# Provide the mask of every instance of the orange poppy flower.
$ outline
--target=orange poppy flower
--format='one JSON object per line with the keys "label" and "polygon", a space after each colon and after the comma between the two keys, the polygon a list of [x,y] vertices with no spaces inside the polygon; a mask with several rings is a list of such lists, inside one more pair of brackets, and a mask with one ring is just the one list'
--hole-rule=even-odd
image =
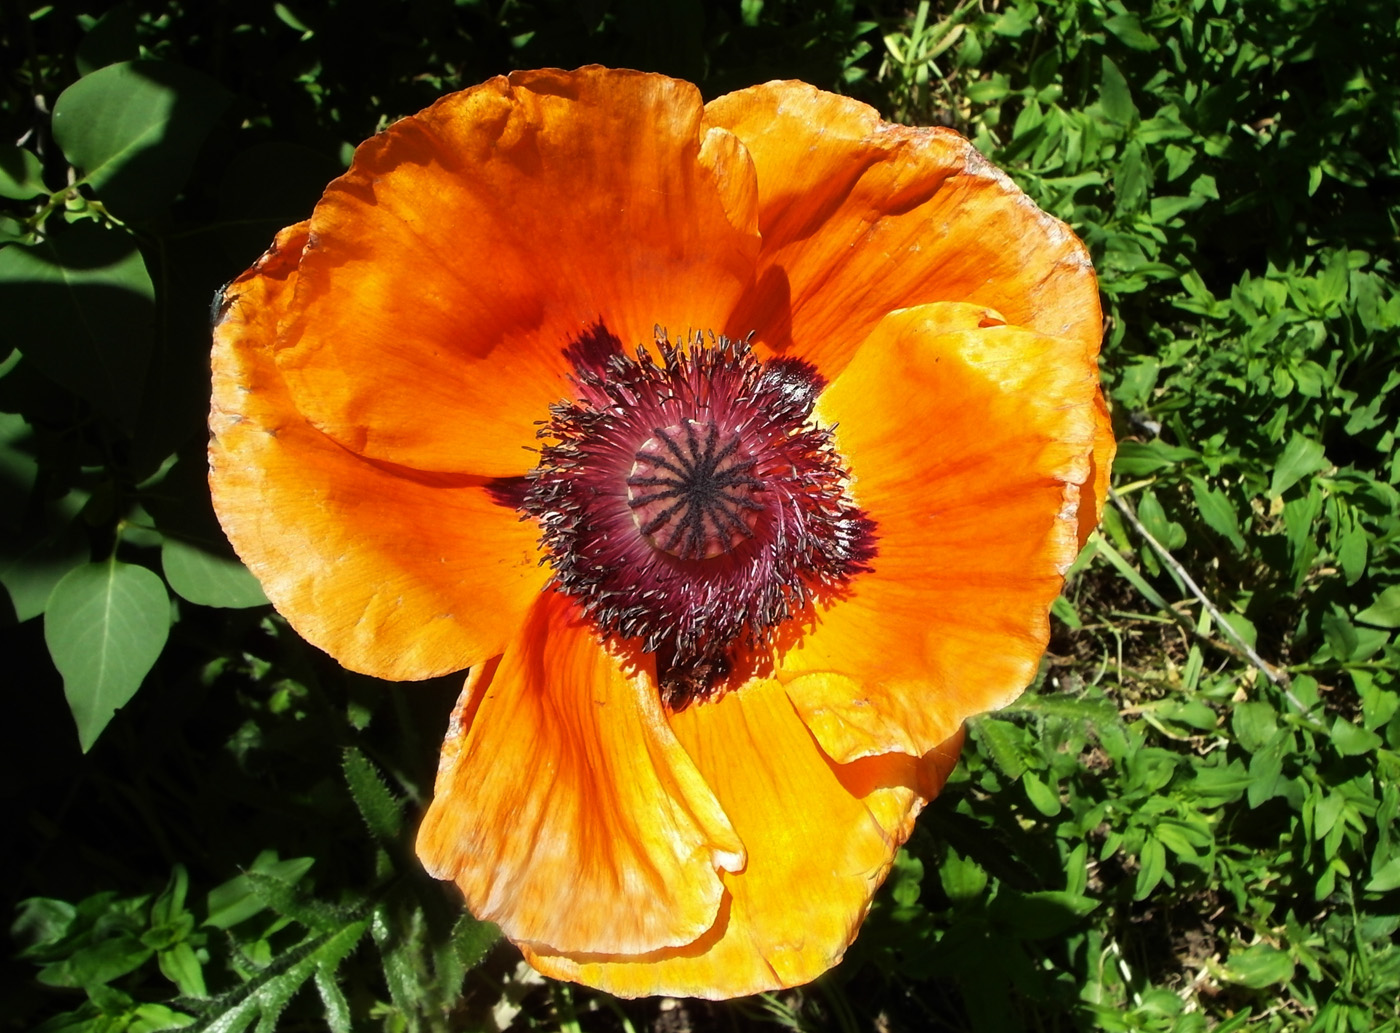
{"label": "orange poppy flower", "polygon": [[215,334],[210,485],[223,527],[276,606],[303,636],[357,672],[413,680],[470,668],[417,847],[428,870],[459,885],[472,912],[496,923],[540,971],[628,996],[658,993],[725,998],[810,981],[842,957],[919,811],[955,765],[964,718],[1009,702],[1030,682],[1048,637],[1047,611],[1102,504],[1113,445],[1095,368],[1102,327],[1095,280],[1083,245],[950,130],[884,125],[870,107],[793,82],[773,82],[702,103],[694,86],[656,75],[587,68],[517,73],[444,98],[364,144],[306,222],[281,232],[270,251],[228,289]]}

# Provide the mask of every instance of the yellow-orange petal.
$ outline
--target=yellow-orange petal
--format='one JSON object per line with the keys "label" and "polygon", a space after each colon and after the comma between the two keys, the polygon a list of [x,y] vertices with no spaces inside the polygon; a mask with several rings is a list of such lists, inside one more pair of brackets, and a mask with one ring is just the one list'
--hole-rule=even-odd
{"label": "yellow-orange petal", "polygon": [[823,755],[776,682],[760,681],[672,716],[672,726],[729,815],[747,851],[748,862],[742,871],[722,875],[728,892],[716,927],[690,946],[633,957],[600,954],[586,955],[527,948],[525,957],[545,975],[578,981],[622,997],[662,994],[711,998],[728,998],[797,985],[813,979],[839,961],[856,932],[923,802],[939,790],[956,762],[961,733],[921,759],[892,754],[837,767]]}
{"label": "yellow-orange petal", "polygon": [[542,595],[501,660],[471,674],[443,748],[434,799],[418,834],[418,853],[426,868],[438,878],[456,880],[475,916],[497,923],[509,939],[541,949],[637,953],[692,942],[714,924],[723,891],[717,869],[741,868],[745,851],[716,799],[667,723],[650,670],[628,671],[602,646],[571,600],[553,592]]}
{"label": "yellow-orange petal", "polygon": [[979,306],[947,303],[896,312],[884,320],[818,402],[819,419],[836,427],[837,442],[852,475],[854,498],[875,523],[874,570],[854,576],[843,596],[817,609],[812,627],[779,659],[779,672],[804,719],[829,754],[839,762],[895,749],[919,756],[949,736],[967,717],[1008,703],[1030,683],[1048,639],[1048,610],[1078,549],[1080,486],[1089,479],[1096,426],[1097,370],[1077,342],[1002,324],[997,314]]}
{"label": "yellow-orange petal", "polygon": [[481,486],[459,479],[425,476],[377,465],[355,456],[306,423],[294,407],[272,358],[272,347],[298,278],[297,265],[307,241],[306,223],[283,230],[265,256],[225,290],[225,309],[214,332],[210,460],[210,484],[215,510],[235,550],[261,582],[270,600],[304,638],[330,653],[350,669],[384,678],[421,679],[462,669],[499,653],[548,576],[538,567],[537,529],[493,502]]}
{"label": "yellow-orange petal", "polygon": [[947,129],[897,126],[882,122],[874,108],[797,82],[771,82],[716,98],[705,109],[706,122],[729,129],[744,143],[757,168],[762,249],[756,286],[730,321],[726,331],[738,337],[756,329],[761,345],[813,361],[828,378],[836,375],[883,316],[896,308],[941,301],[971,302],[999,309],[1009,322],[1047,334],[1075,339],[1096,354],[1102,331],[1096,280],[1085,247],[1063,223],[1043,212],[959,135]]}
{"label": "yellow-orange petal", "polygon": [[629,346],[651,341],[658,322],[676,333],[720,326],[750,282],[758,248],[752,166],[727,132],[702,126],[702,102],[694,86],[662,76],[592,67],[514,73],[445,98],[361,145],[347,174],[331,184],[311,219],[311,240],[277,358],[300,410],[334,439],[363,455],[420,469],[497,476],[521,474],[532,466],[535,422],[548,417],[548,405],[571,394],[562,350],[587,327],[600,320]]}

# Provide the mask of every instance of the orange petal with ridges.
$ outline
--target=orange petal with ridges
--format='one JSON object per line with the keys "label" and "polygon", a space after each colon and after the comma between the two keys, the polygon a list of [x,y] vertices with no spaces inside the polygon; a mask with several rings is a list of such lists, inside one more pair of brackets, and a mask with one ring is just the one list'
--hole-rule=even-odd
{"label": "orange petal with ridges", "polygon": [[293,309],[276,357],[300,410],[325,432],[355,452],[419,469],[493,476],[521,475],[534,465],[533,431],[552,403],[572,394],[562,349],[587,327],[600,320],[628,346],[651,341],[657,322],[674,332],[720,326],[750,282],[758,248],[752,166],[724,130],[701,127],[701,100],[694,86],[661,76],[594,68],[520,72],[444,98],[361,145],[347,174],[331,184],[315,211]]}
{"label": "orange petal with ridges", "polygon": [[730,817],[748,853],[744,870],[722,875],[727,892],[717,925],[693,945],[639,956],[576,955],[527,947],[526,958],[545,975],[579,981],[625,998],[651,994],[727,998],[801,984],[818,976],[842,958],[924,801],[938,791],[956,762],[961,732],[923,758],[894,755],[834,766],[821,752],[777,683],[759,680],[708,704],[694,706],[672,717],[673,728]]}
{"label": "orange petal with ridges", "polygon": [[1078,343],[1003,324],[997,314],[979,306],[949,303],[895,312],[884,321],[818,402],[818,416],[832,425],[852,476],[855,499],[877,526],[873,571],[856,575],[842,596],[817,609],[814,626],[780,657],[778,674],[824,749],[839,762],[893,749],[919,756],[950,735],[966,717],[1010,703],[1030,682],[1049,637],[1048,610],[1078,549],[1078,506],[1082,486],[1090,477],[1096,426],[1097,370]]}
{"label": "orange petal with ridges", "polygon": [[474,915],[497,923],[509,939],[541,949],[641,952],[690,943],[714,924],[724,890],[717,869],[741,868],[745,850],[716,798],[666,722],[650,669],[629,671],[598,642],[595,631],[568,598],[551,592],[542,596],[501,660],[472,673],[443,748],[434,799],[418,834],[418,854],[430,874],[458,882]]}
{"label": "orange petal with ridges", "polygon": [[761,345],[814,362],[828,378],[837,375],[875,325],[891,310],[939,301],[971,302],[999,309],[1009,322],[1047,334],[1072,338],[1097,355],[1102,329],[1096,281],[1086,249],[1062,222],[1039,210],[1004,174],[986,162],[970,143],[948,129],[889,125],[869,106],[798,82],[772,82],[718,97],[705,107],[706,122],[730,129],[749,150],[758,173],[759,227],[764,239],[756,287],[726,326],[733,337],[755,330]]}
{"label": "orange petal with ridges", "polygon": [[418,475],[373,464],[349,452],[309,425],[294,407],[272,358],[272,346],[298,280],[297,265],[307,241],[306,223],[283,230],[267,255],[226,289],[224,310],[214,334],[210,459],[210,485],[216,512],[235,550],[260,581],[270,600],[301,635],[355,671],[391,679],[421,679],[458,670],[498,654],[547,578],[538,565],[537,530],[491,500],[479,483]]}

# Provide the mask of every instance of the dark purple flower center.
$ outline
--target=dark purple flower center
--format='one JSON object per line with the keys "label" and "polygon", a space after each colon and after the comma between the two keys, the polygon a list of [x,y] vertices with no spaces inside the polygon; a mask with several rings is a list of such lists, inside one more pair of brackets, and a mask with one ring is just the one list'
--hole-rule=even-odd
{"label": "dark purple flower center", "polygon": [[764,483],[752,475],[757,460],[746,454],[744,436],[737,431],[722,431],[715,422],[689,419],[657,431],[639,447],[627,484],[629,505],[640,531],[652,545],[684,560],[708,559],[727,552],[753,536],[755,523],[764,509]]}
{"label": "dark purple flower center", "polygon": [[655,657],[662,700],[673,711],[716,694],[735,663],[736,650],[770,646],[775,629],[804,610],[812,599],[838,589],[873,558],[873,525],[849,499],[847,475],[830,433],[810,420],[814,402],[824,383],[812,366],[794,359],[757,360],[747,343],[698,334],[682,348],[658,331],[654,351],[640,346],[631,357],[606,327],[595,325],[565,350],[574,367],[576,399],[552,405],[537,466],[521,483],[498,482],[495,496],[539,521],[555,588],[574,597],[601,632],[633,640]]}

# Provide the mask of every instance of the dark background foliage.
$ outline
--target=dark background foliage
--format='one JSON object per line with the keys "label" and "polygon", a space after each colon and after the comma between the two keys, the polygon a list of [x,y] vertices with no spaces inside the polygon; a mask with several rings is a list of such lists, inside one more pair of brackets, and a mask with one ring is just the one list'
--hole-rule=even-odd
{"label": "dark background foliage", "polygon": [[[1400,658],[1400,464],[1396,452],[1400,296],[1394,264],[1400,211],[1400,32],[1394,0],[1005,0],[857,4],[840,0],[193,2],[58,3],[4,0],[0,24],[0,622],[8,712],[0,727],[1,876],[13,899],[10,959],[0,979],[2,1028],[86,1031],[190,1029],[719,1029],[1400,1030]],[[955,126],[1087,241],[1100,271],[1106,312],[1105,376],[1121,441],[1113,504],[1073,573],[1038,684],[1013,708],[975,721],[963,764],[918,828],[845,964],[809,988],[731,1004],[627,1002],[529,977],[513,952],[416,867],[410,846],[458,679],[397,688],[348,674],[290,633],[228,551],[211,516],[203,475],[210,300],[287,224],[303,218],[359,140],[449,91],[515,68],[595,62],[661,71],[697,82],[706,96],[786,76],[866,99],[890,119]]]}

